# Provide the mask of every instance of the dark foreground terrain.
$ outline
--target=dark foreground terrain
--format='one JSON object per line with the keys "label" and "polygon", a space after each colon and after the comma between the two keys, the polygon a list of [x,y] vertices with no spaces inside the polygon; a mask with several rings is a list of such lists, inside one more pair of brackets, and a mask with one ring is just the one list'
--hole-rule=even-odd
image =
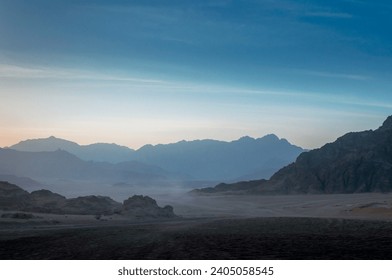
{"label": "dark foreground terrain", "polygon": [[151,223],[117,224],[108,222],[101,225],[93,224],[85,226],[38,225],[30,228],[4,227],[0,231],[0,259],[392,259],[392,223],[387,221],[378,221],[320,218],[295,218],[289,217],[281,218],[272,217],[268,218],[226,219],[215,220],[211,219],[191,219]]}

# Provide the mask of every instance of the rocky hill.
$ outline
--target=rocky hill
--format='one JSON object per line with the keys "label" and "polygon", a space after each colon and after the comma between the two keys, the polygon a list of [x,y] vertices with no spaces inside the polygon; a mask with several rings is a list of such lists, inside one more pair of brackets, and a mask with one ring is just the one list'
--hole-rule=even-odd
{"label": "rocky hill", "polygon": [[137,218],[147,217],[152,218],[172,218],[176,217],[173,211],[173,207],[168,205],[162,208],[158,206],[156,201],[148,196],[135,195],[129,198],[123,202],[123,205],[119,213],[123,215],[131,216]]}
{"label": "rocky hill", "polygon": [[69,199],[67,199],[65,204],[62,209],[63,213],[76,214],[91,214],[112,215],[121,208],[121,204],[115,201],[109,197],[101,196],[89,195],[91,196],[85,196]]}
{"label": "rocky hill", "polygon": [[196,193],[203,193],[235,191],[239,193],[278,194],[315,193],[348,193],[371,192],[387,192],[392,191],[392,115],[385,120],[382,126],[377,129],[360,132],[351,132],[339,138],[334,142],[327,144],[320,148],[300,154],[295,162],[279,170],[267,181],[263,180],[230,185],[223,189],[218,186],[213,190],[209,189],[201,189]]}
{"label": "rocky hill", "polygon": [[108,197],[92,195],[68,199],[60,195],[47,190],[41,190],[30,193],[13,184],[0,181],[0,210],[13,211],[21,211],[42,213],[65,214],[94,215],[107,215],[118,214],[134,218],[172,218],[176,217],[171,206],[159,207],[154,199],[147,196],[134,196],[124,201],[123,204],[117,202]]}
{"label": "rocky hill", "polygon": [[30,194],[26,191],[15,185],[7,182],[0,181],[0,208],[3,210],[17,210],[22,209],[29,206],[30,204],[30,200],[29,196]]}
{"label": "rocky hill", "polygon": [[39,190],[31,192],[29,197],[30,203],[29,207],[22,208],[25,210],[28,210],[32,212],[53,213],[62,213],[62,210],[68,200],[65,197],[47,190]]}
{"label": "rocky hill", "polygon": [[195,194],[212,194],[216,193],[235,194],[245,194],[251,192],[255,189],[261,185],[265,184],[268,180],[260,179],[262,180],[243,181],[235,183],[229,184],[225,183],[221,183],[214,187],[212,187],[197,189],[192,190],[190,193]]}

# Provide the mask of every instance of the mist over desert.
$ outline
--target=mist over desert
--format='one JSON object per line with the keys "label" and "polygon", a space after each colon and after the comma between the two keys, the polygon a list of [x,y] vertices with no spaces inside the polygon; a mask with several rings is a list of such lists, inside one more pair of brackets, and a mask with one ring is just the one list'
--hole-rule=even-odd
{"label": "mist over desert", "polygon": [[229,0],[165,1],[80,0],[64,1],[0,0],[0,260],[29,260],[182,259],[282,259],[371,260],[392,259],[392,69],[392,1],[346,0],[342,1],[300,0],[249,1]]}

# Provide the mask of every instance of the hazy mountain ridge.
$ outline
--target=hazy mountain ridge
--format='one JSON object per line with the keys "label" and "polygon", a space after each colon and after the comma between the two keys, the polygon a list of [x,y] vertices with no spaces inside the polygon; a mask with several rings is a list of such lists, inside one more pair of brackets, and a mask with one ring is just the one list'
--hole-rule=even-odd
{"label": "hazy mountain ridge", "polygon": [[220,185],[215,188],[195,190],[196,193],[231,192],[243,193],[276,194],[315,193],[346,193],[369,192],[388,192],[392,190],[392,116],[389,116],[379,129],[360,132],[350,132],[339,138],[335,142],[327,144],[318,149],[302,153],[295,162],[279,170],[267,181],[263,180],[250,182],[245,182],[228,185],[224,188]]}
{"label": "hazy mountain ridge", "polygon": [[26,176],[37,180],[48,178],[64,179],[83,180],[100,181],[113,183],[116,182],[129,181],[136,182],[141,181],[166,180],[173,175],[157,167],[137,162],[127,162],[116,164],[101,162],[90,162],[82,160],[67,151],[59,150],[52,152],[23,152],[10,149],[0,149],[0,174],[11,174],[17,176]]}
{"label": "hazy mountain ridge", "polygon": [[133,154],[134,150],[127,147],[114,144],[102,143],[98,143],[87,145],[80,145],[74,142],[58,138],[52,136],[48,138],[36,139],[31,139],[23,141],[9,147],[11,149],[29,152],[49,152],[61,149],[69,152],[84,160],[102,162],[117,163],[131,160],[131,155]]}
{"label": "hazy mountain ridge", "polygon": [[223,180],[230,181],[239,178],[244,178],[251,179],[257,176],[256,178],[269,178],[273,173],[281,167],[293,161],[304,149],[291,144],[286,139],[280,139],[275,135],[267,135],[263,137],[256,139],[249,137],[243,137],[237,140],[229,142],[214,140],[205,140],[183,141],[177,143],[165,145],[147,145],[136,151],[133,156],[135,160],[164,167],[168,171],[180,173],[189,175],[193,178],[207,180]]}
{"label": "hazy mountain ridge", "polygon": [[190,180],[223,180],[228,182],[240,179],[245,180],[249,179],[268,178],[278,169],[294,161],[297,156],[305,150],[297,146],[291,144],[285,139],[280,139],[275,135],[271,134],[257,139],[246,136],[234,141],[228,142],[209,139],[205,140],[183,141],[170,144],[146,145],[135,151],[131,149],[113,144],[96,144],[81,146],[73,142],[53,137],[41,139],[23,141],[9,148],[21,151],[55,151],[59,149],[65,150],[84,160],[101,161],[110,158],[112,162],[122,165],[122,161],[136,161],[151,166],[155,166],[171,173],[180,174]]}
{"label": "hazy mountain ridge", "polygon": [[37,189],[41,189],[45,187],[42,183],[36,181],[28,177],[21,177],[13,175],[1,174],[0,175],[0,181],[6,181],[19,186],[24,189],[30,191],[28,190]]}

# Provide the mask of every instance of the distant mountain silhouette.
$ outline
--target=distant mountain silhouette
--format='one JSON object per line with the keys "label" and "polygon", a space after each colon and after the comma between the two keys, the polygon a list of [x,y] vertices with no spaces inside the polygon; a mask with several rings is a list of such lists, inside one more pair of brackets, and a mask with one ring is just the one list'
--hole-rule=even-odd
{"label": "distant mountain silhouette", "polygon": [[141,162],[149,166],[157,166],[172,173],[181,174],[190,180],[205,180],[214,181],[223,180],[227,182],[239,180],[246,180],[262,178],[268,178],[281,167],[293,162],[300,153],[305,151],[301,148],[293,145],[286,140],[272,134],[256,139],[249,137],[243,137],[238,140],[230,142],[211,140],[182,141],[172,144],[146,145],[136,151],[113,144],[96,144],[81,146],[76,143],[54,137],[50,137],[45,139],[25,140],[9,148],[22,151],[38,152],[64,150],[84,160],[103,161],[118,163],[125,161]]}
{"label": "distant mountain silhouette", "polygon": [[255,139],[250,137],[243,137],[238,140],[230,142],[211,140],[182,141],[177,143],[164,145],[147,145],[136,151],[133,155],[133,159],[144,163],[158,165],[169,171],[189,175],[191,178],[201,180],[218,180],[231,181],[243,179],[268,178],[278,169],[294,161],[299,154],[304,151],[302,148],[292,145],[286,139],[280,139],[274,134]]}
{"label": "distant mountain silhouette", "polygon": [[59,150],[52,152],[23,152],[10,149],[0,149],[0,174],[11,174],[17,176],[29,177],[39,181],[42,179],[58,179],[96,181],[112,183],[119,182],[141,182],[165,180],[171,178],[171,174],[157,167],[135,162],[126,162],[115,164],[100,162],[83,161],[74,155],[64,150]]}
{"label": "distant mountain silhouette", "polygon": [[33,139],[22,141],[8,148],[20,151],[33,152],[46,152],[55,151],[61,149],[69,152],[84,160],[91,161],[115,163],[132,160],[131,155],[135,151],[127,147],[114,144],[99,143],[87,145],[80,145],[74,142],[58,138],[51,136],[52,137],[40,139]]}
{"label": "distant mountain silhouette", "polygon": [[19,177],[14,175],[0,174],[0,181],[7,181],[11,183],[19,186],[24,189],[28,191],[31,190],[41,189],[45,187],[43,184],[32,179],[27,177]]}
{"label": "distant mountain silhouette", "polygon": [[196,193],[232,192],[241,193],[279,194],[314,193],[347,193],[370,192],[392,192],[392,116],[389,116],[379,129],[360,132],[351,132],[339,138],[334,142],[325,145],[319,149],[302,153],[295,162],[279,170],[268,181],[264,180],[240,183],[224,186],[220,185],[215,188],[196,190]]}

